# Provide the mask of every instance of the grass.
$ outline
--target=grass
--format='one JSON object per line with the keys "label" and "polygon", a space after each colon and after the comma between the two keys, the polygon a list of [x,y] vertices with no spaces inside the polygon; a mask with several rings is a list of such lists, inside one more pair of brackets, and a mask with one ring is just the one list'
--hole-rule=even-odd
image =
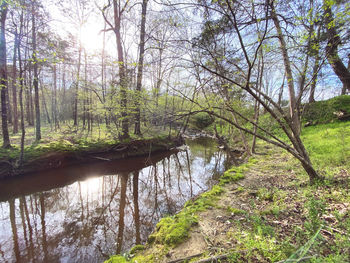
{"label": "grass", "polygon": [[[233,167],[224,173],[217,186],[193,201],[188,201],[183,210],[176,215],[167,217],[160,221],[151,237],[145,250],[137,253],[135,257],[127,258],[132,262],[158,262],[162,260],[171,248],[175,247],[188,238],[192,226],[196,225],[199,219],[199,212],[209,209],[214,208],[216,212],[221,211],[224,216],[229,217],[232,224],[226,234],[228,243],[234,244],[231,249],[224,249],[218,248],[219,254],[228,254],[227,262],[301,262],[350,262],[350,194],[348,190],[350,186],[349,172],[350,166],[350,122],[336,122],[303,128],[302,139],[315,167],[321,174],[326,175],[326,181],[313,185],[307,184],[307,176],[300,166],[299,162],[285,153],[275,148],[265,149],[265,155],[261,155],[245,164],[239,167]],[[250,197],[250,190],[246,187],[239,187],[234,193],[237,199],[245,199],[244,210],[233,207],[229,205],[222,208],[217,206],[217,202],[221,196],[226,194],[225,189],[233,183],[244,178],[251,168],[258,169],[263,182],[265,174],[281,174],[283,183],[282,188],[260,186],[254,193],[254,197]],[[127,257],[120,258],[116,257],[108,263],[123,262]],[[265,143],[259,146],[266,147]]]}
{"label": "grass", "polygon": [[[63,153],[68,152],[72,153],[77,152],[91,151],[101,149],[120,143],[115,133],[104,125],[101,125],[98,129],[96,126],[92,134],[82,129],[78,130],[74,130],[72,125],[68,123],[65,125],[62,124],[60,128],[56,130],[52,129],[48,126],[42,126],[42,138],[40,141],[36,141],[34,127],[26,127],[26,133],[24,151],[24,161],[29,161],[50,153]],[[0,160],[4,160],[15,161],[19,159],[20,151],[20,141],[21,135],[20,134],[12,134],[10,137],[12,147],[9,149],[0,148]],[[154,135],[156,133],[149,133],[145,132],[141,138],[130,133],[131,138],[122,142],[140,139],[150,139],[154,138],[164,139],[168,134],[160,132],[156,138]]]}

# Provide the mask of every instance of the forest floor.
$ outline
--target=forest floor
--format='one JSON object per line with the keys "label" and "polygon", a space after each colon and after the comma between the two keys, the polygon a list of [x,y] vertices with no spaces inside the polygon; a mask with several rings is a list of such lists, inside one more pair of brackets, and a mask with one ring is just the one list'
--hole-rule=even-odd
{"label": "forest floor", "polygon": [[[187,203],[184,209],[174,216],[162,219],[144,248],[136,246],[128,255],[112,257],[109,262],[164,262],[172,263],[179,262],[350,262],[350,200],[349,149],[345,148],[341,152],[338,147],[343,147],[337,139],[347,143],[350,137],[344,132],[344,127],[349,128],[349,123],[325,125],[321,127],[308,129],[303,138],[313,137],[313,142],[306,143],[308,149],[320,153],[311,155],[318,168],[322,167],[321,173],[326,177],[325,181],[314,185],[309,185],[307,176],[297,161],[290,155],[275,147],[260,143],[257,154],[247,163],[240,168],[232,168],[224,174],[219,184],[210,191]],[[317,150],[318,137],[326,137],[329,150],[322,144],[323,154]],[[338,155],[331,156],[331,148],[337,148]]]}

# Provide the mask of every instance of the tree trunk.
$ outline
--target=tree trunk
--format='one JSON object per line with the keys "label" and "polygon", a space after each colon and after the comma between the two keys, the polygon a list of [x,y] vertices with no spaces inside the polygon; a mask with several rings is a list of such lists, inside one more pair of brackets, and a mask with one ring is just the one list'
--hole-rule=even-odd
{"label": "tree trunk", "polygon": [[[343,84],[343,86],[342,90],[341,95],[345,95],[347,91],[347,86]],[[348,54],[348,66],[347,68],[350,72],[350,54]]]}
{"label": "tree trunk", "polygon": [[13,114],[13,132],[14,134],[18,133],[18,119],[17,100],[17,67],[16,69],[17,54],[18,38],[17,27],[15,30],[14,42],[13,61],[12,83],[12,90]]}
{"label": "tree trunk", "polygon": [[[18,164],[20,166],[22,165],[24,157],[24,150],[25,130],[24,116],[23,97],[23,85],[24,87],[23,78],[22,62],[21,55],[20,43],[20,39],[19,37],[17,46],[18,52],[19,72],[19,80],[20,84],[19,99],[20,108],[21,126],[21,137],[20,152],[20,156]],[[20,21],[21,22],[20,29],[20,37],[22,33],[23,23],[23,11],[21,12]]]}
{"label": "tree trunk", "polygon": [[135,129],[134,134],[137,135],[141,135],[140,107],[141,97],[142,80],[143,70],[144,57],[145,47],[145,28],[146,20],[147,6],[148,0],[143,0],[142,4],[141,21],[140,41],[139,48],[139,55],[138,70],[137,74],[136,95],[136,108],[135,125]]}
{"label": "tree trunk", "polygon": [[317,32],[317,36],[316,43],[317,49],[316,49],[314,65],[313,67],[312,80],[310,88],[309,103],[315,102],[315,93],[317,81],[319,67],[320,65],[320,57],[319,50],[318,46],[320,37],[321,30],[321,26],[319,26]]}
{"label": "tree trunk", "polygon": [[281,48],[284,63],[287,80],[288,87],[289,93],[289,101],[290,105],[289,105],[292,124],[293,133],[298,136],[300,133],[301,126],[300,125],[299,112],[297,106],[297,102],[295,94],[294,83],[294,81],[292,73],[291,65],[287,49],[287,46],[283,36],[282,30],[276,13],[274,5],[272,0],[271,5],[271,16],[277,31],[278,37],[280,44],[280,50]]}
{"label": "tree trunk", "polygon": [[120,83],[121,105],[122,130],[120,138],[125,139],[129,137],[129,123],[127,109],[127,85],[125,65],[124,59],[122,42],[121,37],[121,17],[122,13],[120,3],[120,1],[118,5],[117,1],[113,1],[114,17],[114,30],[116,37],[117,51],[118,55],[119,77]]}
{"label": "tree trunk", "polygon": [[0,69],[1,101],[1,110],[2,122],[3,148],[11,148],[8,129],[7,108],[6,91],[8,83],[7,82],[7,63],[6,50],[5,23],[7,15],[8,7],[7,2],[3,1],[1,5],[0,16],[1,21],[0,40]]}
{"label": "tree trunk", "polygon": [[74,126],[78,127],[78,97],[80,78],[80,73],[81,61],[81,57],[82,49],[80,41],[79,43],[79,47],[77,71],[77,78],[75,87],[74,102],[73,116]]}
{"label": "tree trunk", "polygon": [[334,20],[332,11],[330,5],[324,1],[324,5],[325,15],[324,14],[325,21],[325,25],[327,32],[328,38],[328,42],[326,48],[327,55],[327,59],[331,66],[334,72],[338,77],[343,84],[343,90],[347,90],[350,91],[350,72],[343,63],[338,54],[338,47],[341,43],[340,37],[337,33],[335,26],[332,24]]}
{"label": "tree trunk", "polygon": [[33,62],[33,83],[35,95],[34,101],[35,105],[35,109],[36,127],[36,139],[38,142],[41,138],[41,128],[40,109],[39,94],[38,73],[38,67],[36,39],[35,10],[34,12],[35,6],[35,0],[32,5],[32,38],[33,52],[32,56]]}

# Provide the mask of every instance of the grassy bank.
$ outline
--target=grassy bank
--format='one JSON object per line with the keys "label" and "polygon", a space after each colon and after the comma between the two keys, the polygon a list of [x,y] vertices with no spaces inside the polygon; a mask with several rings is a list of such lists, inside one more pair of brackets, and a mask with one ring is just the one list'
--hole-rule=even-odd
{"label": "grassy bank", "polygon": [[181,212],[174,216],[165,218],[160,221],[145,247],[140,246],[125,255],[112,257],[106,262],[195,262],[203,258],[209,260],[219,259],[224,262],[350,262],[350,195],[349,190],[350,150],[350,122],[336,122],[304,128],[302,136],[315,168],[327,178],[322,184],[309,186],[307,176],[296,160],[281,150],[262,143],[259,144],[259,153],[249,163],[237,168],[233,168],[225,173],[217,186],[194,201],[189,201]]}
{"label": "grassy bank", "polygon": [[168,135],[161,134],[157,136],[150,136],[146,134],[142,137],[133,136],[127,139],[121,141],[106,130],[100,130],[99,132],[85,134],[66,130],[63,127],[59,130],[50,132],[48,128],[43,130],[43,138],[39,141],[35,141],[34,136],[34,130],[29,130],[24,149],[24,157],[23,162],[19,165],[20,148],[19,144],[20,136],[16,135],[11,136],[12,147],[8,149],[0,148],[0,178],[8,177],[30,172],[34,172],[54,168],[80,163],[101,160],[111,160],[134,156],[138,156],[161,150],[167,150],[172,147],[180,145],[182,141],[176,138],[169,139]]}

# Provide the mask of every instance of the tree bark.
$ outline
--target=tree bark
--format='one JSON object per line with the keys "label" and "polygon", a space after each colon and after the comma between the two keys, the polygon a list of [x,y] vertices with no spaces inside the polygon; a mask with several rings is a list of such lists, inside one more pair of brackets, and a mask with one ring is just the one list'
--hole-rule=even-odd
{"label": "tree bark", "polygon": [[[347,86],[343,84],[343,86],[342,90],[341,95],[345,95],[347,92]],[[350,72],[350,54],[348,54],[348,64],[347,68]]]}
{"label": "tree bark", "polygon": [[24,116],[23,97],[23,85],[24,87],[23,78],[22,62],[21,55],[21,51],[20,47],[21,43],[21,38],[23,26],[23,11],[21,12],[20,21],[20,36],[18,39],[18,43],[17,47],[18,51],[19,73],[19,82],[20,86],[19,95],[20,113],[21,121],[21,137],[20,152],[20,156],[18,164],[20,166],[22,165],[24,157],[24,150],[25,130]]}
{"label": "tree bark", "polygon": [[116,37],[117,51],[118,55],[119,77],[120,83],[121,105],[122,131],[122,133],[120,136],[121,139],[125,139],[129,137],[129,124],[127,108],[127,85],[126,74],[125,63],[124,59],[122,42],[121,37],[121,17],[124,10],[117,1],[113,1],[114,17],[114,30]]}
{"label": "tree bark", "polygon": [[137,135],[141,135],[141,123],[140,119],[141,119],[140,113],[141,91],[142,86],[143,66],[144,61],[145,45],[145,28],[146,20],[147,8],[148,0],[143,0],[142,4],[141,21],[140,39],[139,50],[139,55],[138,70],[137,74],[136,95],[136,108],[135,125],[135,129],[134,134]]}
{"label": "tree bark", "polygon": [[8,9],[7,1],[3,1],[1,5],[0,16],[1,21],[0,40],[0,69],[1,101],[1,110],[2,122],[3,144],[2,148],[11,148],[8,129],[7,108],[6,92],[8,83],[7,74],[7,63],[6,48],[5,25]]}
{"label": "tree bark", "polygon": [[299,116],[299,112],[297,106],[297,102],[295,94],[294,83],[289,55],[287,50],[287,46],[283,36],[282,30],[276,13],[274,5],[274,1],[272,1],[271,4],[271,16],[277,31],[278,37],[280,44],[280,50],[281,48],[284,63],[287,80],[288,87],[289,93],[289,107],[292,124],[292,128],[297,136],[300,134],[300,129],[301,129]]}
{"label": "tree bark", "polygon": [[16,65],[17,59],[17,55],[18,37],[17,28],[15,29],[14,44],[13,58],[13,62],[12,83],[12,94],[13,110],[13,132],[14,134],[18,133],[18,119],[17,100],[17,69]]}
{"label": "tree bark", "polygon": [[36,31],[35,8],[35,0],[32,5],[32,39],[33,51],[32,55],[33,63],[33,83],[35,96],[34,99],[35,109],[36,127],[35,136],[36,134],[36,139],[38,142],[41,138],[41,128],[40,109],[39,94],[38,73],[38,63],[37,54]]}
{"label": "tree bark", "polygon": [[321,30],[321,26],[319,26],[317,32],[317,36],[316,43],[317,49],[316,49],[314,65],[313,67],[312,80],[310,88],[309,103],[315,102],[315,93],[317,81],[319,67],[320,65],[320,57],[319,50],[318,46],[320,37]]}
{"label": "tree bark", "polygon": [[329,4],[324,1],[324,5],[325,15],[324,14],[325,22],[325,26],[327,31],[328,41],[326,48],[327,59],[331,66],[334,72],[339,78],[343,85],[343,90],[347,90],[350,91],[350,70],[346,68],[346,67],[343,63],[338,54],[338,47],[341,43],[340,37],[337,33],[336,27],[332,24],[334,20],[333,13]]}

